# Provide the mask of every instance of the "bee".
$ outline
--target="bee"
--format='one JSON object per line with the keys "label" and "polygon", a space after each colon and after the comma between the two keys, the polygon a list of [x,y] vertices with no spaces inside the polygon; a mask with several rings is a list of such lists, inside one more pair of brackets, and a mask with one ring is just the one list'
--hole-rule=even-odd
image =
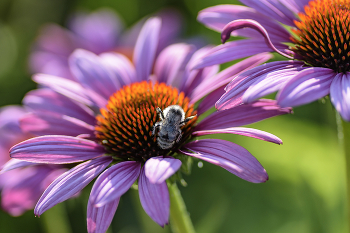
{"label": "bee", "polygon": [[181,140],[182,134],[180,127],[184,125],[196,116],[191,116],[185,119],[185,112],[180,106],[176,105],[171,105],[166,108],[162,111],[158,106],[156,110],[160,117],[161,121],[154,124],[153,128],[152,135],[155,135],[157,127],[159,130],[157,140],[158,145],[162,149],[170,149],[173,145]]}

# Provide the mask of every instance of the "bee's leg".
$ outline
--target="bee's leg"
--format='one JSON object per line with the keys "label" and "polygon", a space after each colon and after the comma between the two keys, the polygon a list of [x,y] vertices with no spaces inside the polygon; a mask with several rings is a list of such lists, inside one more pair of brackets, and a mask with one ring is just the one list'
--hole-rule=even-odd
{"label": "bee's leg", "polygon": [[162,122],[156,122],[153,127],[152,134],[153,135],[155,135],[156,129],[160,127],[161,123]]}
{"label": "bee's leg", "polygon": [[191,116],[185,119],[184,121],[180,122],[180,124],[178,125],[182,126],[186,124],[186,123],[198,115],[193,115],[195,116]]}
{"label": "bee's leg", "polygon": [[182,133],[181,129],[178,129],[179,135],[177,139],[176,140],[177,144],[181,139],[182,137]]}
{"label": "bee's leg", "polygon": [[158,112],[162,121],[165,119],[164,115],[162,111],[159,107],[156,108],[157,114]]}

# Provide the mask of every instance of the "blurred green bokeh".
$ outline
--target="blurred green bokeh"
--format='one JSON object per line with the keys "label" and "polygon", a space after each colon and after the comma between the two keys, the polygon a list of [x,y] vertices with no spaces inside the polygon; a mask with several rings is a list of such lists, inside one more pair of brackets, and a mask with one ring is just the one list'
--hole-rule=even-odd
{"label": "blurred green bokeh", "polygon": [[[338,141],[334,112],[328,99],[297,108],[292,115],[278,117],[254,124],[253,127],[278,135],[284,141],[284,145],[280,146],[246,137],[234,135],[220,135],[248,149],[262,164],[269,174],[270,178],[268,182],[261,184],[253,184],[240,179],[221,168],[204,162],[202,169],[197,166],[198,160],[194,164],[192,175],[185,178],[189,186],[180,188],[198,233],[230,232],[245,233],[257,232],[262,233],[313,233],[346,232],[346,200],[345,169],[342,148]],[[141,18],[165,7],[173,7],[181,12],[185,20],[183,34],[186,37],[197,35],[205,36],[213,44],[220,44],[219,34],[208,29],[196,21],[197,12],[206,7],[218,4],[234,4],[238,1],[198,0],[155,0],[151,1],[133,0],[124,1],[120,0],[0,0],[0,105],[19,104],[25,93],[37,86],[31,80],[27,65],[31,45],[41,26],[48,22],[54,22],[64,26],[68,15],[79,9],[95,10],[101,7],[109,7],[117,11],[124,20],[126,25],[130,26]],[[40,218],[35,218],[32,210],[19,217],[12,217],[0,211],[0,233],[35,232],[63,233],[68,232],[86,232],[85,212],[91,184],[85,190],[80,197],[69,200],[51,209]],[[170,232],[169,226],[162,228],[157,225],[145,214],[140,205],[137,192],[131,189],[122,198],[109,232],[130,233],[139,233]]]}

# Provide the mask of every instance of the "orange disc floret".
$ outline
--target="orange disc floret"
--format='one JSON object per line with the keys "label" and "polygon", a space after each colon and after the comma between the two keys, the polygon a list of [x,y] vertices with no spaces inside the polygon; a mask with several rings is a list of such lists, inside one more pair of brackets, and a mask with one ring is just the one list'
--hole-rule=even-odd
{"label": "orange disc floret", "polygon": [[193,106],[189,104],[189,98],[175,88],[162,83],[155,83],[144,81],[143,82],[135,83],[123,87],[111,96],[105,109],[100,110],[101,115],[96,116],[97,122],[95,129],[97,139],[103,144],[110,153],[121,160],[133,160],[146,161],[149,157],[169,155],[174,151],[185,141],[189,140],[196,120],[196,117],[181,128],[182,132],[182,137],[180,142],[175,144],[173,148],[166,150],[161,149],[157,143],[156,136],[152,134],[154,124],[160,120],[156,110],[157,107],[164,109],[171,105],[178,105],[182,107],[187,117],[197,114]]}
{"label": "orange disc floret", "polygon": [[291,38],[295,45],[292,49],[303,60],[308,64],[312,66],[330,68],[337,72],[346,72],[350,70],[350,46],[349,42],[350,32],[350,0],[313,0],[315,1],[310,1],[308,6],[305,6],[305,13],[299,13],[300,21],[295,21],[296,28],[293,31],[296,37]]}

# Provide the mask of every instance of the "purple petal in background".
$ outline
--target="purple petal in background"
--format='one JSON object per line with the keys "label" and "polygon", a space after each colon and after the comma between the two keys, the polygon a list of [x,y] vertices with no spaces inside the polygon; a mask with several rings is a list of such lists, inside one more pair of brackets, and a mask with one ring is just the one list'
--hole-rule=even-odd
{"label": "purple petal in background", "polygon": [[209,130],[197,131],[193,132],[193,135],[198,136],[208,135],[213,134],[219,134],[223,133],[236,134],[250,137],[270,142],[278,144],[282,144],[282,140],[276,136],[267,132],[251,128],[239,127],[233,127],[229,128],[216,130]]}
{"label": "purple petal in background", "polygon": [[168,188],[166,182],[158,184],[152,184],[146,176],[144,167],[142,167],[140,175],[138,185],[141,204],[146,213],[157,223],[161,226],[164,227],[165,224],[168,224],[169,218],[170,205],[169,194]]}
{"label": "purple petal in background", "polygon": [[257,101],[250,104],[239,105],[239,106],[229,109],[213,113],[204,119],[195,127],[195,131],[223,129],[233,127],[245,125],[257,122],[271,117],[290,113],[292,112],[291,108],[282,108],[276,104],[276,101],[272,100],[266,100],[262,99]]}
{"label": "purple petal in background", "polygon": [[176,172],[181,166],[181,161],[177,159],[170,157],[153,157],[149,159],[148,159],[145,164],[145,175],[149,180],[150,182],[154,184],[158,184],[162,183]]}
{"label": "purple petal in background", "polygon": [[335,108],[346,121],[350,121],[350,73],[348,72],[345,74],[337,74],[332,82],[330,89],[330,94],[331,100]]}
{"label": "purple petal in background", "polygon": [[254,156],[249,153],[246,149],[236,144],[224,140],[216,139],[204,139],[188,143],[184,147],[189,150],[193,151],[194,153],[184,151],[180,151],[183,153],[190,156],[201,159],[224,168],[225,169],[239,177],[253,183],[259,183],[264,182],[268,180],[268,176],[265,170]]}
{"label": "purple petal in background", "polygon": [[134,49],[133,60],[136,69],[137,81],[147,80],[152,70],[153,65],[156,53],[159,40],[160,31],[161,25],[161,18],[149,18],[145,23],[141,30],[139,35]]}
{"label": "purple petal in background", "polygon": [[59,164],[79,162],[101,156],[105,153],[105,148],[93,141],[88,140],[74,137],[66,136],[57,136],[42,136],[29,139],[18,144],[14,146],[10,149],[10,153],[11,157],[23,160],[30,162]]}
{"label": "purple petal in background", "polygon": [[78,165],[61,175],[56,180],[52,182],[42,195],[39,200],[34,210],[35,215],[39,216],[47,210],[59,203],[63,202],[73,196],[80,191],[87,185],[107,167],[112,161],[112,157],[103,157],[94,159]]}
{"label": "purple petal in background", "polygon": [[277,95],[277,103],[281,106],[285,107],[289,106],[292,107],[312,102],[329,94],[331,83],[336,74],[331,69],[325,68],[315,67],[311,67],[300,72],[287,82]]}
{"label": "purple petal in background", "polygon": [[73,31],[78,38],[83,47],[79,48],[85,48],[95,53],[101,53],[115,48],[118,40],[118,37],[123,26],[122,25],[121,21],[114,11],[107,9],[101,9],[90,14],[88,14],[81,12],[77,14],[71,19],[68,27]]}
{"label": "purple petal in background", "polygon": [[89,201],[95,204],[96,207],[101,207],[107,203],[119,198],[129,189],[139,176],[140,172],[141,164],[135,161],[126,161],[124,162],[120,162],[112,166],[101,174],[95,182],[90,195]]}
{"label": "purple petal in background", "polygon": [[95,205],[89,201],[88,203],[87,210],[87,227],[88,233],[105,233],[107,230],[112,221],[120,200],[119,198],[117,199],[112,201],[108,203],[101,207],[95,207]]}

